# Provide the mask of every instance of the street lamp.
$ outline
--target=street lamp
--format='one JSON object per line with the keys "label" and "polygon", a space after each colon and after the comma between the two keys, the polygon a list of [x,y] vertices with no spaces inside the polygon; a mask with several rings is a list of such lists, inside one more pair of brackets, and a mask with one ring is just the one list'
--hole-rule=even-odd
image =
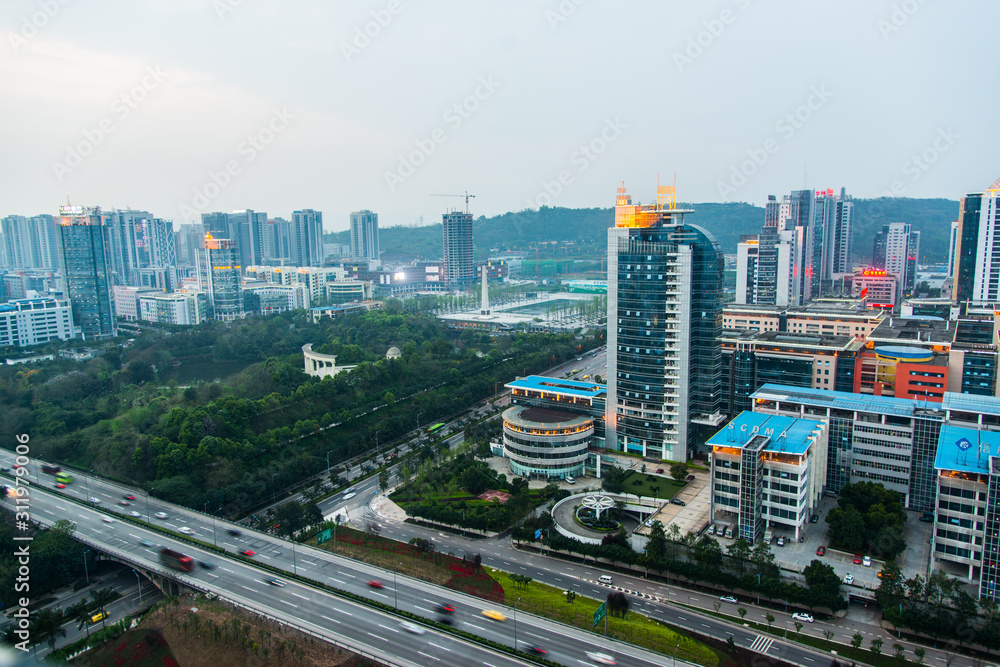
{"label": "street lamp", "polygon": [[512,617],[513,615],[514,635],[514,650],[516,651],[518,646],[517,641],[517,631],[516,610],[517,604],[520,602],[521,598],[519,597],[513,606],[513,610]]}
{"label": "street lamp", "polygon": [[213,526],[213,543],[217,548],[217,535],[216,524],[215,519],[217,514],[221,511],[222,507],[221,506],[212,514]]}
{"label": "street lamp", "polygon": [[139,603],[141,606],[142,602],[141,585],[141,581],[138,574],[135,569],[132,569],[133,573],[136,575],[137,579],[137,583],[139,591]]}
{"label": "street lamp", "polygon": [[757,604],[759,608],[760,605],[760,586],[761,574],[757,572],[758,584],[758,599]]}
{"label": "street lamp", "polygon": [[377,429],[375,433],[376,451],[376,459],[377,459],[379,455],[379,451],[378,434],[380,433],[381,429]]}
{"label": "street lamp", "polygon": [[398,593],[397,580],[396,575],[399,568],[404,564],[401,561],[393,571],[393,579],[394,601],[394,608],[398,610]]}
{"label": "street lamp", "polygon": [[330,464],[329,455],[332,451],[333,450],[329,450],[326,455],[327,464],[327,474],[329,477],[330,471]]}
{"label": "street lamp", "polygon": [[88,549],[84,552],[83,557],[85,568],[85,574],[88,587],[90,585],[89,578],[89,572],[87,564],[87,560],[86,556],[92,549]]}
{"label": "street lamp", "polygon": [[276,473],[272,473],[272,503],[274,504],[276,501],[275,490],[274,485],[274,481],[276,477]]}
{"label": "street lamp", "polygon": [[152,486],[146,493],[145,504],[146,502],[147,516],[147,522],[151,524],[151,519],[149,509],[149,497],[152,491],[156,490]]}
{"label": "street lamp", "polygon": [[672,666],[676,667],[676,655],[677,651],[679,648],[679,643],[677,643],[675,647],[675,651],[673,652],[672,661]]}

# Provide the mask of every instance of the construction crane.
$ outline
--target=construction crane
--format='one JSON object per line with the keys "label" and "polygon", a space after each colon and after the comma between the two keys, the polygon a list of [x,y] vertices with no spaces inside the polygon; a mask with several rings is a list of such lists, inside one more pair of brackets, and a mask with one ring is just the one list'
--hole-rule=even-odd
{"label": "construction crane", "polygon": [[468,215],[469,211],[469,199],[476,196],[465,191],[464,194],[431,194],[430,196],[460,197],[465,197],[465,211]]}

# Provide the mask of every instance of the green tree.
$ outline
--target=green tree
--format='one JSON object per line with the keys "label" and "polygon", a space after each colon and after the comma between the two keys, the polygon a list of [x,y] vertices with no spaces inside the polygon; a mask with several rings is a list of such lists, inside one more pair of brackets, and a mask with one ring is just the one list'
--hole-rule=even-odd
{"label": "green tree", "polygon": [[51,650],[54,650],[54,645],[58,638],[66,636],[66,630],[62,628],[63,618],[61,613],[50,608],[44,608],[37,612],[33,621],[34,629],[34,633],[39,639],[47,642]]}
{"label": "green tree", "polygon": [[835,632],[831,630],[824,630],[823,633],[824,636],[827,641],[831,641],[833,640],[835,636]]}
{"label": "green tree", "polygon": [[685,480],[689,473],[689,468],[687,464],[683,462],[677,462],[670,465],[670,474],[673,479],[679,482]]}
{"label": "green tree", "polygon": [[905,647],[901,643],[895,642],[892,646],[894,654],[897,659],[902,659],[904,656]]}
{"label": "green tree", "polygon": [[384,494],[389,485],[390,474],[388,470],[382,470],[379,475],[379,488]]}
{"label": "green tree", "polygon": [[765,617],[766,621],[768,625],[768,630],[770,631],[775,618],[772,614],[768,612]]}
{"label": "green tree", "polygon": [[917,658],[918,664],[923,664],[924,659],[926,652],[923,647],[915,647],[914,652]]}
{"label": "green tree", "polygon": [[666,558],[667,542],[663,525],[658,519],[651,524],[648,539],[646,546],[646,555],[649,561],[655,565],[662,562]]}
{"label": "green tree", "polygon": [[731,557],[737,561],[740,575],[744,573],[745,566],[749,559],[752,553],[752,544],[743,537],[739,537],[732,544],[727,547],[727,551]]}
{"label": "green tree", "polygon": [[92,592],[91,597],[92,605],[98,609],[105,616],[102,619],[102,629],[106,627],[106,621],[107,615],[105,612],[105,606],[109,603],[117,598],[117,594],[110,588],[103,588],[96,591]]}
{"label": "green tree", "polygon": [[741,620],[745,619],[746,613],[747,615],[747,611],[744,607],[739,607],[737,611],[741,618]]}
{"label": "green tree", "polygon": [[877,656],[881,654],[881,650],[884,644],[884,640],[877,637],[870,640],[870,650],[873,654]]}
{"label": "green tree", "polygon": [[794,624],[796,630],[796,634],[800,633],[803,626],[804,625],[800,622],[796,621]]}
{"label": "green tree", "polygon": [[624,478],[627,474],[625,470],[617,466],[603,467],[602,476],[602,489],[610,493],[619,493],[623,491],[623,486]]}
{"label": "green tree", "polygon": [[576,596],[575,592],[571,590],[567,590],[565,597],[567,604],[573,604],[575,600]]}
{"label": "green tree", "polygon": [[65,613],[66,617],[73,621],[77,621],[77,629],[86,629],[87,636],[89,639],[89,624],[91,613],[89,609],[89,605],[85,599],[81,599],[76,603],[68,608]]}
{"label": "green tree", "polygon": [[864,641],[864,636],[857,632],[853,636],[852,634],[851,644],[855,649],[859,649]]}

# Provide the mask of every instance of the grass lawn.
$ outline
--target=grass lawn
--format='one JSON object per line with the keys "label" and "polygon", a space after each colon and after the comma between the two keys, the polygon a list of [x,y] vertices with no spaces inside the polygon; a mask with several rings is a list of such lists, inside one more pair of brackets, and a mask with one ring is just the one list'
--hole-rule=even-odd
{"label": "grass lawn", "polygon": [[634,494],[661,499],[671,499],[685,486],[687,482],[678,482],[670,478],[657,475],[652,475],[633,470],[625,475],[623,482],[623,493]]}
{"label": "grass lawn", "polygon": [[[604,622],[593,628],[593,615],[602,602],[589,598],[577,596],[572,604],[566,602],[565,591],[534,581],[526,588],[516,585],[504,572],[491,568],[485,568],[504,586],[507,606],[512,606],[516,603],[518,609],[580,628],[604,634]],[[720,661],[717,653],[707,646],[641,614],[630,611],[625,619],[608,616],[607,628],[609,637],[625,641],[667,655],[672,655],[678,643],[677,658],[708,667],[717,667]]]}

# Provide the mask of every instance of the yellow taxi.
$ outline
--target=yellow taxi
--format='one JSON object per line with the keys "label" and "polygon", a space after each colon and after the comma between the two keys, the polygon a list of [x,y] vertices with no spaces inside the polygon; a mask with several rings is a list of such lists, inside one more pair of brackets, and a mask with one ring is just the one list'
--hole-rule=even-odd
{"label": "yellow taxi", "polygon": [[493,620],[502,622],[506,621],[506,616],[502,613],[498,611],[494,610],[485,610],[481,612],[483,616]]}
{"label": "yellow taxi", "polygon": [[91,617],[90,622],[92,624],[98,623],[107,618],[108,614],[102,611],[95,614]]}

